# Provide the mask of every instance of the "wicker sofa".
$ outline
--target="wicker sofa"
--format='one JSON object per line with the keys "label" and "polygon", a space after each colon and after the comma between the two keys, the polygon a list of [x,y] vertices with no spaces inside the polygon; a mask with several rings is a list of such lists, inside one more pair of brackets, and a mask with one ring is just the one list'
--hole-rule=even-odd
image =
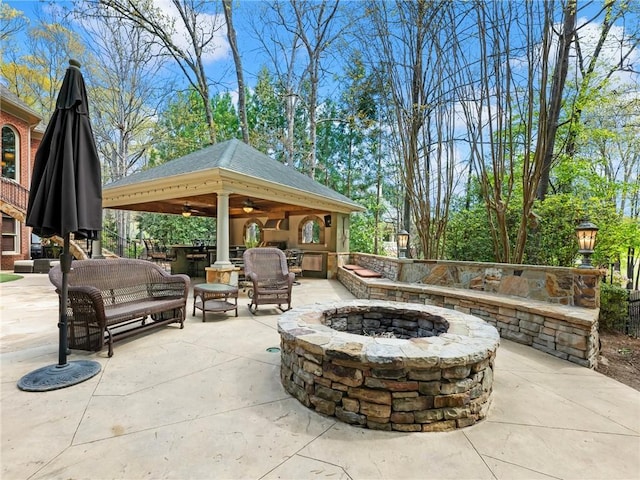
{"label": "wicker sofa", "polygon": [[[113,356],[113,343],[117,341],[145,331],[172,323],[179,323],[182,330],[184,324],[190,281],[187,275],[170,275],[157,265],[147,260],[118,259],[75,260],[68,276],[68,344],[71,349],[98,351],[107,343],[109,357]],[[62,287],[62,272],[59,265],[50,270],[49,277],[59,295]]]}

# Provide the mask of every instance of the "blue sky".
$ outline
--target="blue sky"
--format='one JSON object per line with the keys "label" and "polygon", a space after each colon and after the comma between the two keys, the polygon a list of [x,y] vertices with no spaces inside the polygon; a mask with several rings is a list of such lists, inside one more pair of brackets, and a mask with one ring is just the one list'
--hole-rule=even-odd
{"label": "blue sky", "polygon": [[[241,0],[234,3],[234,21],[239,47],[242,57],[246,83],[251,87],[255,84],[258,73],[264,62],[264,54],[259,51],[259,43],[252,38],[253,34],[248,18],[255,14],[254,10],[260,6],[260,2],[253,0]],[[211,81],[219,86],[213,91],[237,91],[237,86],[233,61],[226,37],[226,30],[222,29],[210,54],[204,56],[205,66],[207,74]],[[5,0],[4,2],[12,7],[25,13],[33,24],[38,23],[38,17],[47,18],[49,11],[57,6],[62,7],[71,7],[71,1],[62,0],[51,2],[43,2],[35,0]],[[168,12],[172,7],[169,0],[155,0],[156,4]],[[169,68],[181,82],[184,78],[178,67],[174,63]],[[218,0],[211,3],[212,11],[222,3]],[[224,17],[220,11],[220,20],[224,21]]]}
{"label": "blue sky", "polygon": [[[270,61],[258,40],[251,24],[252,19],[262,25],[269,19],[257,15],[264,2],[256,0],[235,0],[234,5],[234,21],[240,50],[242,58],[246,84],[250,87],[254,86],[260,69],[266,62]],[[222,91],[236,92],[237,88],[234,65],[230,50],[227,42],[225,29],[221,28],[211,53],[204,56],[205,66],[208,77],[213,85],[212,94]],[[48,12],[56,6],[63,7],[70,7],[73,2],[65,0],[48,1],[24,0],[5,0],[5,3],[24,12],[35,24],[39,11],[46,18]],[[584,16],[597,12],[602,6],[602,1],[586,2],[580,2],[580,14],[584,20]],[[170,0],[154,0],[154,4],[169,14],[174,9]],[[220,0],[212,0],[208,2],[211,7],[211,12],[218,10],[220,22],[224,22],[224,17],[219,9],[221,4]],[[173,64],[168,69],[178,78],[180,83],[186,82],[177,65]],[[640,60],[636,54],[627,62],[636,67],[640,64]],[[614,48],[607,54],[613,57],[619,57],[619,50]],[[594,30],[591,38],[597,37],[596,25],[588,27]],[[351,1],[354,7],[363,4],[358,1]],[[327,85],[332,84],[334,79],[327,77]],[[347,0],[342,3],[346,4],[351,0]],[[619,25],[615,28],[621,29]]]}

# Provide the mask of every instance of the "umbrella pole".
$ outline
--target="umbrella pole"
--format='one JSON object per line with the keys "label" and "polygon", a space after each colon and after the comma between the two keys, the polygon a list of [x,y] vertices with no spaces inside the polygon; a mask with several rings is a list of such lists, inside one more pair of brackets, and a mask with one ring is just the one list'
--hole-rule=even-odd
{"label": "umbrella pole", "polygon": [[62,273],[62,279],[61,294],[59,312],[59,321],[58,325],[59,329],[59,366],[67,365],[68,333],[67,325],[68,321],[67,309],[68,299],[68,275],[71,269],[72,258],[70,254],[70,233],[64,234],[63,252],[60,258],[60,265]]}
{"label": "umbrella pole", "polygon": [[60,294],[59,317],[59,361],[57,365],[46,366],[33,371],[22,377],[18,382],[18,386],[21,390],[38,392],[60,389],[80,383],[96,375],[101,369],[100,363],[92,360],[78,360],[67,363],[68,333],[67,325],[68,321],[67,309],[68,297],[68,275],[71,270],[72,258],[70,254],[70,234],[66,233],[64,237],[63,252],[60,258],[60,266],[62,273],[62,284]]}

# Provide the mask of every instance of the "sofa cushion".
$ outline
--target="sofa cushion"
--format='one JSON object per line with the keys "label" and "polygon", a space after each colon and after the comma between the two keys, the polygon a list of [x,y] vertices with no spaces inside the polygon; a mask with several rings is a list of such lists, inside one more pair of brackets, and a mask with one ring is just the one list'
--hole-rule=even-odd
{"label": "sofa cushion", "polygon": [[147,316],[152,314],[156,314],[168,310],[184,307],[185,304],[183,298],[175,299],[152,299],[109,306],[105,306],[105,314],[107,321],[107,325],[112,325]]}

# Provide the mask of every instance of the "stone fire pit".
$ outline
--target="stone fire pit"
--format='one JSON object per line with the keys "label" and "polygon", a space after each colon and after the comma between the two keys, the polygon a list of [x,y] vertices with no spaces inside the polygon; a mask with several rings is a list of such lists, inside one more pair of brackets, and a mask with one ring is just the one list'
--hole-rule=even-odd
{"label": "stone fire pit", "polygon": [[498,330],[479,318],[452,310],[426,305],[368,300],[352,300],[334,303],[310,305],[288,311],[279,318],[278,327],[281,337],[281,380],[284,388],[306,406],[350,424],[375,429],[402,431],[443,431],[469,426],[484,418],[490,404],[493,380],[493,364],[499,341]]}

